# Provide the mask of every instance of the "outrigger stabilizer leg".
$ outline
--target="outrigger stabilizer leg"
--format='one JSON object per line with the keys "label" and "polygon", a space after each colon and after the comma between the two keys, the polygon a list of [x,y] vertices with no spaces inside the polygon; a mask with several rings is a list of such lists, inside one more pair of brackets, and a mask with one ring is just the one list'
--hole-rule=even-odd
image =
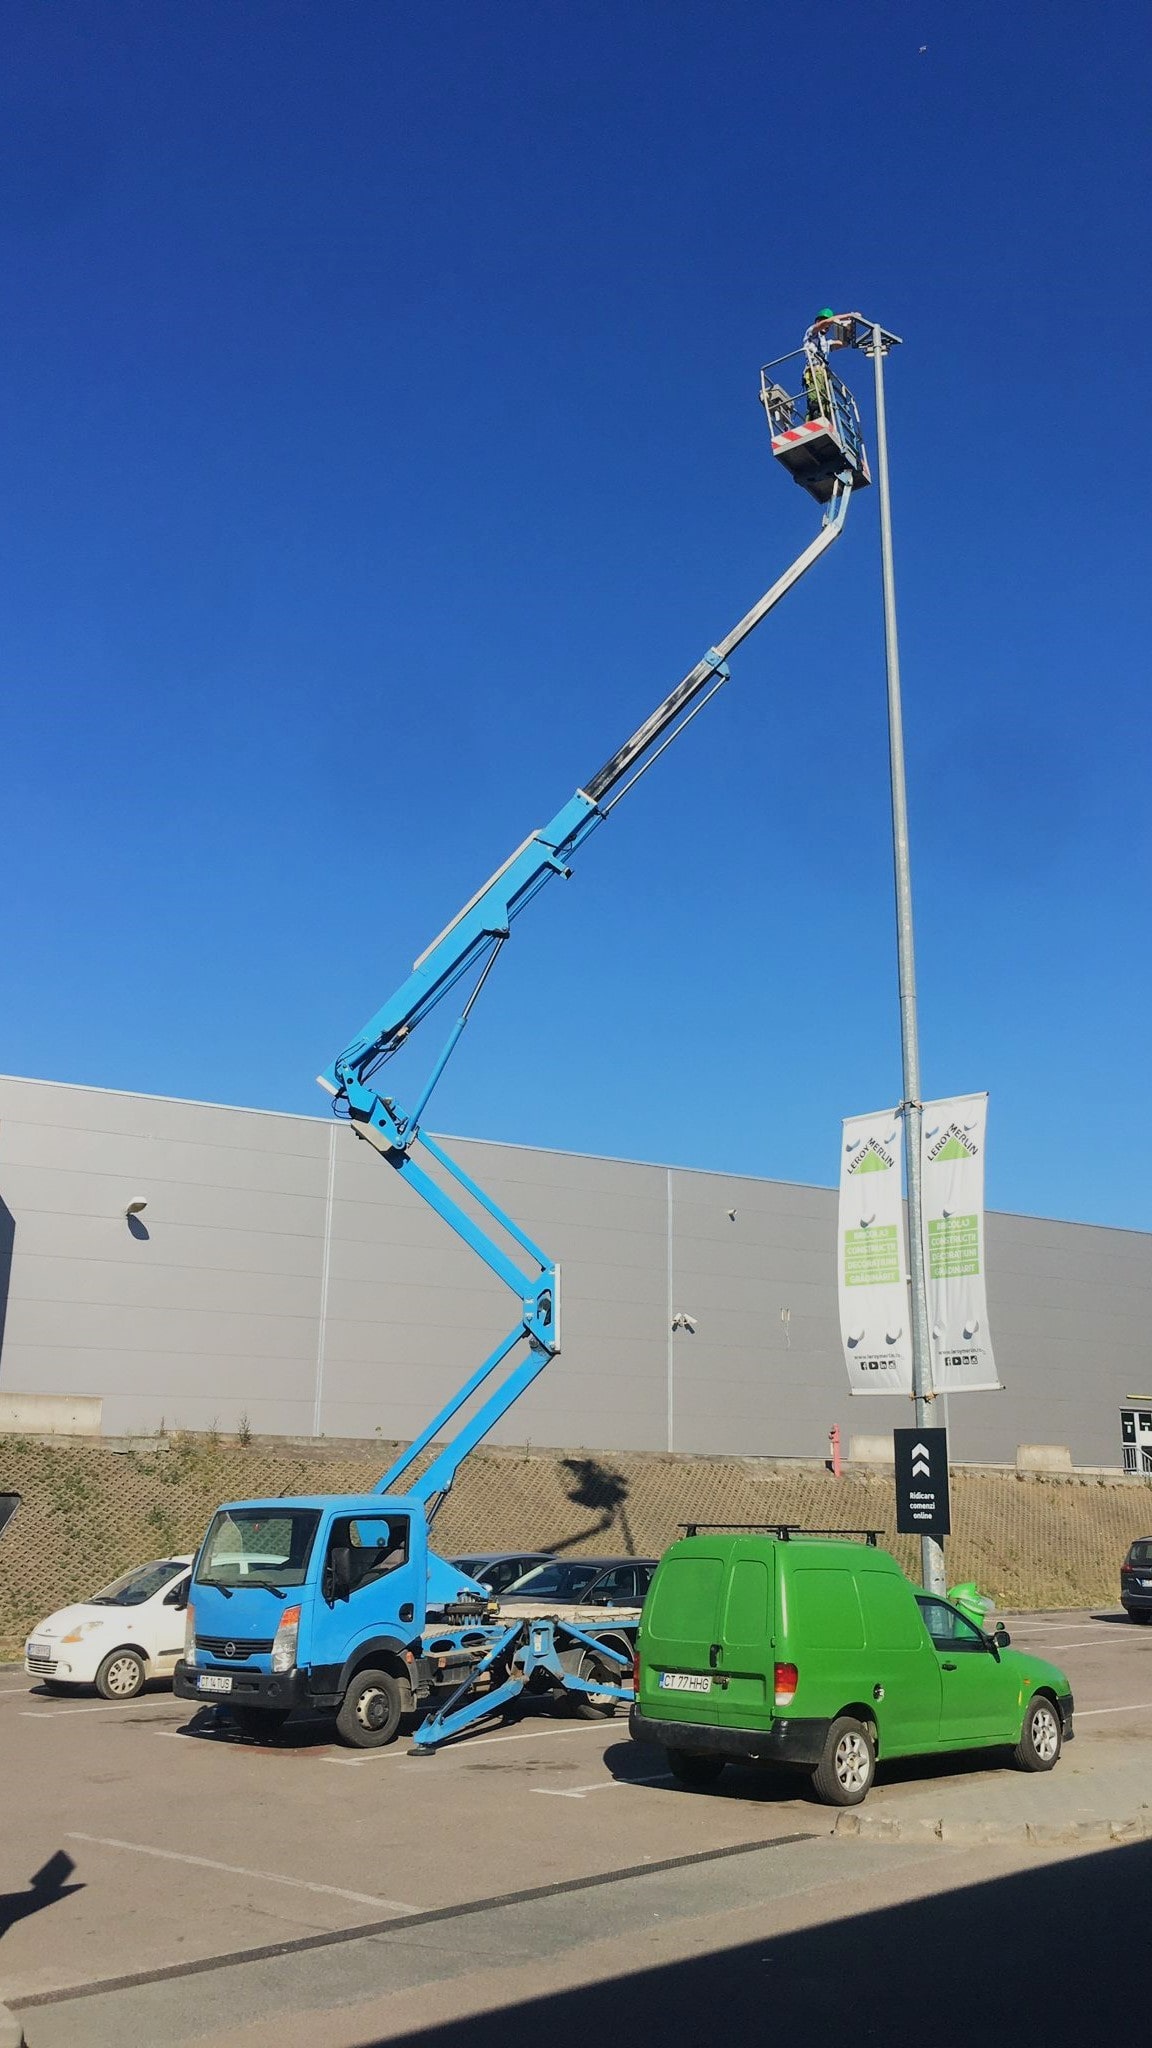
{"label": "outrigger stabilizer leg", "polygon": [[[586,1680],[564,1660],[569,1644],[576,1645],[628,1673],[630,1660],[619,1650],[572,1624],[546,1618],[514,1623],[498,1636],[482,1659],[439,1709],[423,1721],[414,1733],[412,1755],[430,1754],[445,1742],[492,1715],[522,1694],[533,1677],[550,1677],[567,1692],[632,1703],[632,1685],[612,1684],[601,1678]],[[508,1673],[500,1683],[486,1688],[477,1682],[502,1665]]]}

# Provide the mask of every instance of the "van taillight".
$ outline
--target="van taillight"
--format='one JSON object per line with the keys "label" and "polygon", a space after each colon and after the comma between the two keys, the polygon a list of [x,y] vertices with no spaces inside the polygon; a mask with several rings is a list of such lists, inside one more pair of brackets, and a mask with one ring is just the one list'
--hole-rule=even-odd
{"label": "van taillight", "polygon": [[634,1653],[632,1668],[632,1684],[634,1692],[638,1698],[640,1687],[640,1657],[637,1649]]}
{"label": "van taillight", "polygon": [[798,1685],[798,1668],[792,1663],[775,1663],[774,1668],[774,1703],[777,1708],[787,1707],[792,1704]]}

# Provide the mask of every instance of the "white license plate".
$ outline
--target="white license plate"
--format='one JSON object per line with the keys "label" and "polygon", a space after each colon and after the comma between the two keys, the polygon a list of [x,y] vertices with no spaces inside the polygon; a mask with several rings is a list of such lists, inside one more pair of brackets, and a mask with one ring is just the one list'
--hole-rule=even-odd
{"label": "white license plate", "polygon": [[33,1659],[46,1660],[50,1659],[53,1653],[52,1646],[47,1643],[29,1642],[27,1649],[27,1655]]}
{"label": "white license plate", "polygon": [[672,1672],[662,1672],[659,1681],[660,1689],[693,1693],[708,1693],[711,1689],[712,1681],[710,1675]]}
{"label": "white license plate", "polygon": [[233,1682],[231,1675],[203,1674],[198,1677],[197,1684],[197,1690],[202,1693],[230,1693]]}

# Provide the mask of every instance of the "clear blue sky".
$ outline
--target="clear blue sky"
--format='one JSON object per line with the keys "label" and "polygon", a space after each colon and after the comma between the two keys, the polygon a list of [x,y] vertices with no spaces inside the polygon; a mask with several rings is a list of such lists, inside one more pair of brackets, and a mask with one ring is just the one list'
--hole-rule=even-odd
{"label": "clear blue sky", "polygon": [[[755,395],[758,363],[793,344],[819,304],[861,306],[907,337],[888,380],[926,1092],[990,1089],[989,1201],[995,1206],[1149,1228],[1149,350],[1147,12],[1046,3],[765,5],[763,0],[452,0],[442,5],[9,2],[4,15],[0,213],[5,296],[2,386],[4,885],[2,1067],[61,1080],[323,1114],[313,1078],[400,980],[413,956],[529,830],[545,820],[816,531],[816,510],[774,465]],[[841,1118],[900,1096],[875,493],[868,493],[831,557],[735,660],[732,685],[520,925],[434,1107],[439,1130],[830,1184]]]}

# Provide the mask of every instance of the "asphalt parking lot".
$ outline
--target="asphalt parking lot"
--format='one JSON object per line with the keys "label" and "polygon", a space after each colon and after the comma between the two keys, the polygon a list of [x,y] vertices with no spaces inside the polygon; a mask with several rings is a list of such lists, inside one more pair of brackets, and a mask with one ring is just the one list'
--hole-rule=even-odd
{"label": "asphalt parking lot", "polygon": [[[505,1949],[509,1968],[543,1970],[675,1922],[681,1953],[712,1914],[738,1914],[769,1894],[780,1906],[866,1880],[871,1898],[909,1884],[917,1894],[944,1884],[945,1850],[886,1851],[832,1839],[833,1816],[790,1779],[730,1769],[716,1794],[690,1795],[670,1784],[659,1752],[631,1744],[624,1721],[586,1723],[535,1710],[514,1723],[495,1722],[433,1758],[412,1757],[404,1740],[381,1752],[343,1750],[322,1723],[291,1725],[272,1747],[240,1741],[217,1709],[191,1709],[161,1689],[120,1707],[89,1696],[49,1697],[19,1672],[0,1671],[5,1823],[0,1838],[0,1995],[19,2009],[30,2048],[131,2038],[223,2042],[311,2039],[290,2014],[344,2007],[343,2032],[326,2016],[326,2043],[396,2037],[422,2013],[471,1970],[490,1973]],[[979,1760],[883,1768],[868,1808],[883,1812],[993,1810],[1008,1792],[1038,1816],[1067,1810],[1072,1787],[1086,1812],[1096,1775],[1106,1770],[1111,1787],[1152,1783],[1152,1630],[1080,1612],[1008,1618],[1015,1644],[1059,1661],[1071,1674],[1077,1701],[1077,1740],[1050,1778],[1026,1778]],[[384,1998],[397,2023],[386,2033],[357,2032],[356,2011]],[[1001,1873],[1028,1861],[1006,1850],[983,1861]]]}

